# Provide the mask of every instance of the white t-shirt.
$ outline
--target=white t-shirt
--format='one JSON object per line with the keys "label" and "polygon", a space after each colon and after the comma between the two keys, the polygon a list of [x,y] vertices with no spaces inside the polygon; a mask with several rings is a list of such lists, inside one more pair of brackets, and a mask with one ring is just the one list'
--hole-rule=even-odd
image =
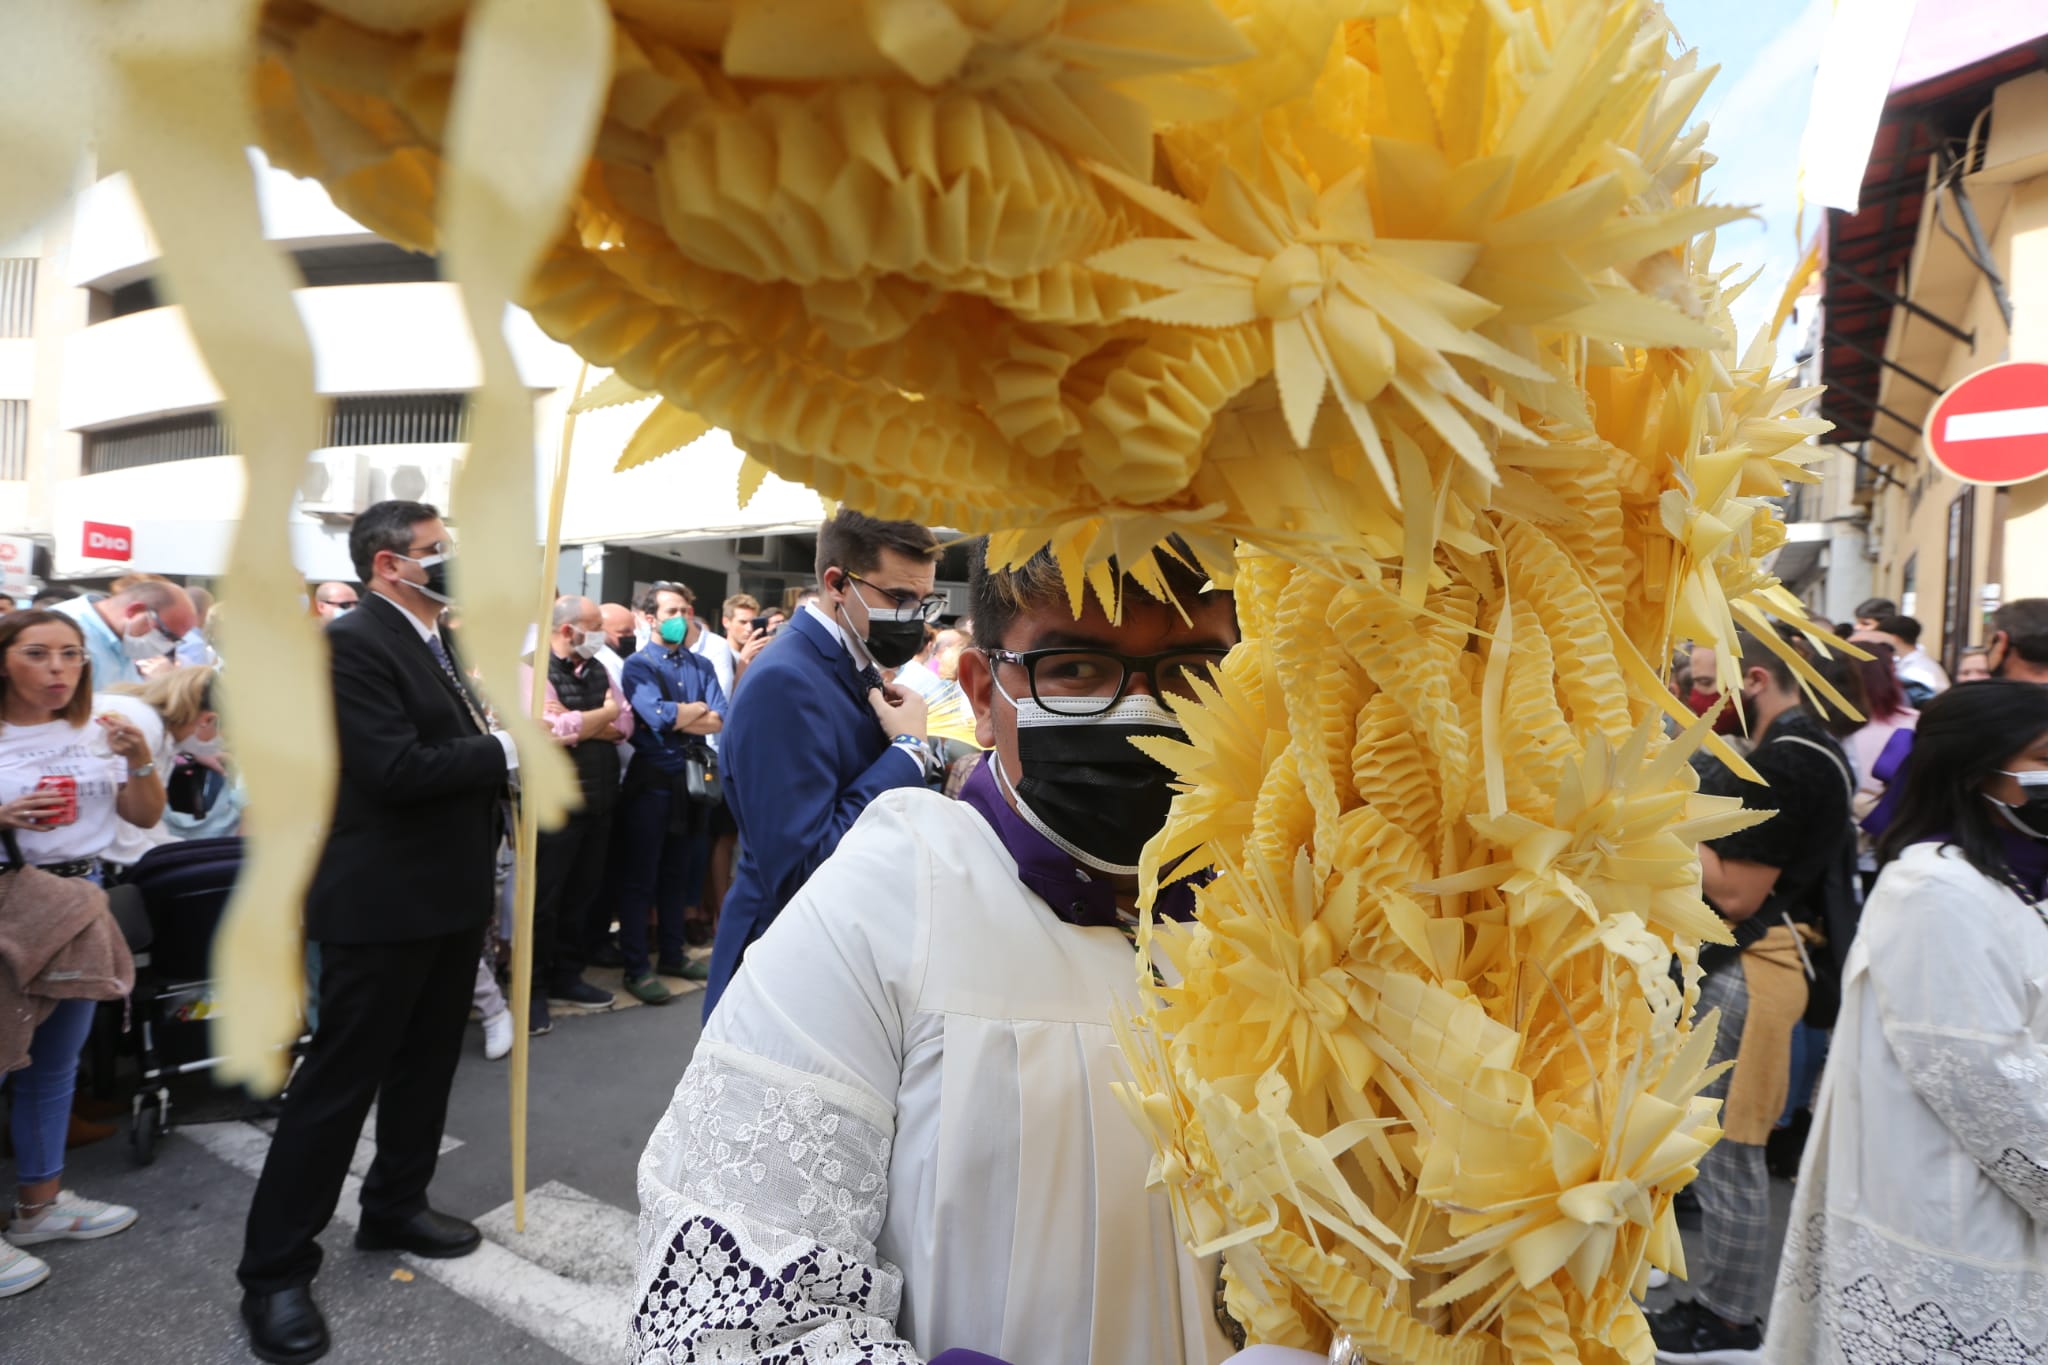
{"label": "white t-shirt", "polygon": [[90,746],[101,730],[91,719],[79,728],[61,720],[35,725],[0,725],[0,801],[11,802],[29,794],[45,776],[68,776],[76,783],[76,820],[48,831],[14,830],[25,859],[42,865],[62,863],[103,854],[114,840],[118,823],[114,808],[119,786],[126,776],[127,761],[118,756],[100,757],[90,752]]}
{"label": "white t-shirt", "polygon": [[[94,695],[93,716],[114,712],[124,716],[141,730],[149,744],[160,781],[167,779],[175,758],[175,746],[159,713],[139,698],[123,694],[102,692]],[[113,863],[131,866],[157,845],[176,841],[180,836],[162,821],[150,827],[139,827],[117,819],[115,834],[100,855]]]}

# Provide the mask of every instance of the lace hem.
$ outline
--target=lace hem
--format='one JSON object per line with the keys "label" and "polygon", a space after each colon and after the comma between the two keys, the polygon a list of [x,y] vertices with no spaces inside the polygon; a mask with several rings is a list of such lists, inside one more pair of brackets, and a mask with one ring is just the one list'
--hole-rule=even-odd
{"label": "lace hem", "polygon": [[2048,1365],[2048,1266],[1999,1269],[1943,1257],[1901,1244],[1856,1221],[1815,1212],[1790,1234],[1767,1339],[1771,1360],[1882,1365]]}
{"label": "lace hem", "polygon": [[636,1365],[693,1365],[697,1362],[757,1362],[762,1365],[832,1362],[837,1365],[918,1365],[919,1356],[896,1335],[894,1325],[901,1280],[887,1265],[864,1264],[831,1248],[815,1244],[771,1271],[753,1258],[745,1238],[707,1214],[686,1214],[656,1262],[631,1324]]}
{"label": "lace hem", "polygon": [[2048,1221],[2048,1171],[2027,1154],[2048,1149],[2048,1065],[2038,1047],[1903,1027],[1893,1030],[1889,1040],[1910,1081],[1994,1181],[2037,1220]]}
{"label": "lace hem", "polygon": [[871,1094],[715,1043],[703,1043],[648,1144],[639,1169],[642,1298],[633,1318],[636,1359],[646,1365],[680,1365],[684,1362],[870,1362],[913,1365],[918,1358],[894,1331],[903,1286],[899,1271],[877,1258],[874,1243],[883,1223],[891,1144],[888,1111]]}
{"label": "lace hem", "polygon": [[703,1043],[652,1136],[639,1168],[642,1254],[659,1252],[687,1207],[711,1211],[730,1229],[745,1229],[762,1264],[779,1270],[780,1258],[819,1243],[857,1260],[871,1260],[885,1211],[891,1137],[882,1108],[872,1098],[825,1078],[810,1076],[720,1044]]}

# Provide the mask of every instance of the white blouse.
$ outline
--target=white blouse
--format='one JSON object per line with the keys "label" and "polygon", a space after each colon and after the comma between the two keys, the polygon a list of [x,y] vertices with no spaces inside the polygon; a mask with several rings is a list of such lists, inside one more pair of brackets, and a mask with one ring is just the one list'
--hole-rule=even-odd
{"label": "white blouse", "polygon": [[1799,1183],[1767,1332],[1766,1359],[1786,1365],[1905,1365],[2037,1365],[2048,1360],[2048,923],[2013,891],[1982,876],[1954,851],[1927,844],[1912,847],[1882,872],[1845,965],[1843,1004]]}
{"label": "white blouse", "polygon": [[633,1328],[638,1362],[920,1361],[951,1347],[974,1349],[1020,1365],[1211,1365],[1230,1354],[1212,1311],[1216,1265],[1183,1252],[1165,1194],[1145,1188],[1151,1150],[1110,1091],[1126,1075],[1109,1020],[1136,1000],[1134,950],[1118,930],[1066,924],[1018,880],[1013,859],[977,812],[925,790],[897,790],[871,804],[832,856],[753,947],[713,1018],[640,1164],[642,1292]]}

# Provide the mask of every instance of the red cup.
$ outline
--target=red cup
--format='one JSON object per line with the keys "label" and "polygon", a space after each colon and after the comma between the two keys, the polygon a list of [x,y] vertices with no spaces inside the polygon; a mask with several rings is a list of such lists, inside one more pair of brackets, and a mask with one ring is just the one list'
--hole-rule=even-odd
{"label": "red cup", "polygon": [[71,825],[78,819],[77,792],[76,779],[70,775],[44,775],[37,783],[36,791],[48,790],[60,793],[64,798],[63,806],[46,816],[46,823],[51,827]]}

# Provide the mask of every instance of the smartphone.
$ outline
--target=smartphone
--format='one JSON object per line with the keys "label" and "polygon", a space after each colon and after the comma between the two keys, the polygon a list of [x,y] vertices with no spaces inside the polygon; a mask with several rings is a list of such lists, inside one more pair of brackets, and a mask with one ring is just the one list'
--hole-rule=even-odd
{"label": "smartphone", "polygon": [[749,626],[751,632],[758,634],[767,630],[770,624],[770,618],[763,616],[758,616],[750,619]]}
{"label": "smartphone", "polygon": [[47,815],[46,822],[50,827],[67,826],[76,822],[78,816],[76,780],[73,776],[52,774],[41,777],[36,785],[38,791],[48,790],[57,792],[64,797],[64,805]]}

